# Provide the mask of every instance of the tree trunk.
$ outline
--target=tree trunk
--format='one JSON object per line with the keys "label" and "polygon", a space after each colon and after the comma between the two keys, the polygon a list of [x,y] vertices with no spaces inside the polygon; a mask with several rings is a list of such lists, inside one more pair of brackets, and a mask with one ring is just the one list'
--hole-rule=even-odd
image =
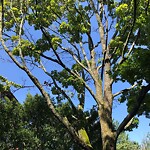
{"label": "tree trunk", "polygon": [[107,49],[104,65],[105,70],[104,71],[104,87],[103,100],[103,104],[101,108],[102,109],[99,109],[100,122],[101,128],[101,134],[102,140],[103,150],[116,150],[116,132],[115,134],[114,129],[112,115],[113,98],[112,91],[112,79],[110,77],[109,73],[111,69],[110,62],[109,53],[109,49]]}
{"label": "tree trunk", "polygon": [[113,128],[111,124],[109,123],[112,121],[108,120],[112,118],[109,118],[105,115],[103,115],[108,113],[107,110],[100,110],[99,113],[101,119],[100,120],[101,130],[102,146],[102,150],[116,150],[116,135],[114,131],[113,132]]}

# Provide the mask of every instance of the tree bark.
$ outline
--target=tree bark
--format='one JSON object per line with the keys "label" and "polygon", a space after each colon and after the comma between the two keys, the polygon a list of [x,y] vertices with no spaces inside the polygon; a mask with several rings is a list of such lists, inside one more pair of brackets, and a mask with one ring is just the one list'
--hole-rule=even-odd
{"label": "tree bark", "polygon": [[102,140],[103,150],[115,150],[116,148],[116,132],[115,134],[112,120],[112,107],[113,103],[112,86],[112,81],[110,77],[109,73],[111,69],[109,54],[109,49],[107,49],[107,50],[104,62],[104,86],[103,103],[103,108],[102,106],[100,110],[99,108],[100,123],[101,127],[101,134]]}

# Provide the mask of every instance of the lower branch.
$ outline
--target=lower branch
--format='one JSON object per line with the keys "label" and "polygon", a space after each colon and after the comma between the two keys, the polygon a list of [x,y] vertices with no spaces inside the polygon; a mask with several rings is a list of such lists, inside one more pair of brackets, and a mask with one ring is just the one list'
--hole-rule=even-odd
{"label": "lower branch", "polygon": [[127,115],[118,128],[116,132],[117,134],[117,138],[122,131],[123,131],[125,127],[129,122],[137,113],[146,95],[150,89],[150,82],[147,86],[143,86],[140,92],[139,97],[138,97],[135,105],[132,111]]}

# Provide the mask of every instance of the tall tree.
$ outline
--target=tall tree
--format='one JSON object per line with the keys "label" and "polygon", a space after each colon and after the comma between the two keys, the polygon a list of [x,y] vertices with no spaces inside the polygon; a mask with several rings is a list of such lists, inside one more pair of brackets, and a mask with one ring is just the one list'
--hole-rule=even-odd
{"label": "tall tree", "polygon": [[[147,116],[150,109],[146,103],[149,103],[150,77],[150,62],[148,60],[150,55],[149,30],[150,11],[149,0],[122,0],[118,2],[111,0],[107,1],[81,0],[23,0],[8,0],[2,5],[0,16],[1,22],[0,33],[0,39],[4,50],[19,68],[25,72],[41,93],[46,100],[50,110],[53,114],[64,126],[72,136],[79,146],[87,150],[93,149],[93,146],[85,126],[87,119],[84,114],[85,104],[95,100],[99,117],[100,132],[103,150],[115,150],[117,138],[121,132],[127,129],[131,130],[136,124],[135,116],[145,113]],[[128,114],[121,123],[117,129],[114,128],[112,114],[113,103],[115,98],[122,102],[127,101],[128,109]],[[55,96],[57,100],[61,101],[64,99],[69,102],[71,107],[68,111],[72,111],[73,115],[69,116],[64,114],[60,114],[53,103],[50,94]],[[113,94],[113,88],[116,82],[122,83],[126,81],[132,86]],[[45,74],[45,81],[42,81],[40,77],[34,72],[37,68],[38,74],[41,73],[40,68]],[[75,118],[78,124],[72,123],[70,117]],[[79,101],[75,106],[74,100]]]}
{"label": "tall tree", "polygon": [[150,133],[147,133],[146,137],[143,139],[141,146],[141,150],[149,150],[150,148]]}
{"label": "tall tree", "polygon": [[128,136],[128,134],[127,134],[124,132],[120,134],[117,141],[117,150],[131,150],[129,149],[136,150],[140,150],[140,148],[139,144],[135,142],[130,140]]}

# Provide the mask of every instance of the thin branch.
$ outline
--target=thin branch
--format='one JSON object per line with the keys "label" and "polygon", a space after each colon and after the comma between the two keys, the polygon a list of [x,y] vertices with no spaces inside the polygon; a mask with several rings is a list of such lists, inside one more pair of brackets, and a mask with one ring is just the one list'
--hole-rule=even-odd
{"label": "thin branch", "polygon": [[99,31],[101,42],[103,53],[104,53],[106,48],[106,44],[104,30],[103,25],[101,19],[102,21],[101,15],[103,12],[103,3],[101,0],[101,9],[100,7],[101,10],[100,15],[98,12],[94,5],[94,4],[93,0],[90,0],[91,7],[92,7],[96,16],[97,21],[99,26]]}
{"label": "thin branch", "polygon": [[17,26],[19,27],[18,22],[12,9],[14,7],[12,5],[13,1],[11,0],[10,4],[10,8],[12,16],[15,21]]}
{"label": "thin branch", "polygon": [[149,9],[150,0],[148,0],[147,5],[145,9],[145,13],[147,17],[148,7]]}
{"label": "thin branch", "polygon": [[62,47],[59,43],[59,47],[65,51],[67,51],[70,55],[71,53],[71,55],[78,64],[85,70],[90,73],[91,73],[89,69],[84,65],[80,62],[76,56],[70,49]]}
{"label": "thin branch", "polygon": [[19,39],[18,43],[19,47],[19,54],[21,58],[22,62],[24,66],[26,65],[23,55],[22,50],[20,46],[21,46],[21,36],[22,32],[23,24],[25,17],[26,16],[23,16],[20,24],[19,35]]}
{"label": "thin branch", "polygon": [[22,67],[19,63],[14,57],[10,51],[8,49],[5,44],[3,39],[1,39],[2,43],[3,46],[5,50],[10,57],[19,68],[26,72],[26,73],[36,86],[40,91],[42,95],[46,98],[47,102],[48,105],[51,110],[56,117],[68,128],[69,128],[69,129],[72,135],[73,134],[75,136],[77,136],[77,134],[72,127],[71,127],[69,122],[65,120],[65,122],[60,116],[55,110],[55,109],[50,98],[43,88],[38,79],[34,76],[33,76],[26,66],[24,66]]}
{"label": "thin branch", "polygon": [[129,52],[128,52],[126,57],[128,57],[131,53],[132,52],[137,41],[139,37],[140,33],[140,29],[138,29],[137,35],[129,50]]}
{"label": "thin branch", "polygon": [[82,147],[88,150],[91,150],[91,147],[90,147],[80,138],[75,130],[70,123],[66,117],[62,117],[58,114],[60,113],[57,113],[53,104],[49,96],[44,89],[37,78],[34,76],[32,74],[26,66],[24,66],[22,67],[13,56],[12,54],[7,48],[4,43],[4,40],[1,39],[3,45],[5,49],[5,50],[7,53],[18,67],[22,69],[24,71],[25,71],[28,76],[36,86],[39,90],[43,96],[47,100],[47,104],[51,111],[58,120],[67,128],[69,132],[74,138],[74,139],[78,141],[81,146]]}
{"label": "thin branch", "polygon": [[76,108],[69,96],[66,94],[64,90],[61,90],[63,89],[59,87],[52,75],[48,72],[47,71],[43,64],[42,63],[41,61],[40,63],[41,67],[44,72],[50,77],[52,78],[50,79],[52,79],[55,86],[68,100],[68,101],[70,104],[73,110],[76,111]]}
{"label": "thin branch", "polygon": [[7,47],[5,44],[5,41],[2,39],[1,38],[1,42],[4,49],[9,56],[17,66],[21,69],[25,68],[17,61],[12,53]]}
{"label": "thin branch", "polygon": [[51,58],[53,57],[49,57],[43,54],[44,53],[40,53],[36,51],[34,52],[40,55],[40,56],[46,59],[57,63],[58,64],[60,64],[58,60],[56,59]]}
{"label": "thin branch", "polygon": [[78,43],[80,44],[80,47],[82,51],[83,56],[89,69],[91,68],[90,63],[88,59],[85,51],[83,47],[83,43],[82,42]]}
{"label": "thin branch", "polygon": [[101,41],[99,41],[99,43],[98,41],[96,45],[94,45],[94,49],[98,47],[101,43]]}
{"label": "thin branch", "polygon": [[[96,99],[95,96],[95,95],[91,89],[86,83],[87,82],[83,81],[83,79],[77,74],[71,70],[63,63],[58,55],[54,49],[53,50],[56,55],[56,57],[57,57],[60,64],[65,70],[66,68],[66,72],[67,71],[71,74],[76,77],[77,77],[80,81],[81,79],[84,84],[86,88],[90,93],[93,97],[95,99]],[[47,39],[50,45],[52,46],[51,42],[44,30],[45,29],[41,28],[42,32]]]}
{"label": "thin branch", "polygon": [[117,35],[118,34],[118,30],[116,30],[113,35],[111,39],[115,39],[115,38]]}
{"label": "thin branch", "polygon": [[[90,0],[90,3],[93,9],[96,16],[97,22],[98,22],[99,30],[100,37],[101,41],[102,48],[103,56],[102,68],[101,75],[101,79],[103,79],[103,75],[105,60],[106,52],[107,48],[107,44],[106,40],[108,37],[105,38],[104,25],[103,27],[102,20],[104,10],[103,1],[100,2],[101,6],[100,9],[101,10],[100,15],[98,12],[94,5],[94,4],[93,0]],[[108,23],[106,18],[106,30],[108,30]]]}
{"label": "thin branch", "polygon": [[134,26],[136,21],[136,14],[137,6],[137,2],[138,1],[134,0],[134,8],[133,17],[134,15],[132,26],[130,32],[129,32],[125,42],[124,45],[122,52],[122,58],[124,58],[124,54],[126,49],[129,42],[129,40],[133,31]]}
{"label": "thin branch", "polygon": [[[9,100],[13,102],[14,105],[18,104],[19,102],[12,92],[11,91],[9,88],[8,90],[4,91],[0,91],[0,98],[5,98],[5,96],[9,98]],[[15,100],[15,101],[14,102],[14,100]]]}
{"label": "thin branch", "polygon": [[97,71],[99,71],[102,67],[102,65],[100,65],[97,67]]}
{"label": "thin branch", "polygon": [[[62,91],[62,88],[59,87],[55,80],[52,76],[50,76],[52,79],[55,86],[58,90],[59,91],[63,94],[61,95],[64,95],[66,99],[67,99],[71,106],[74,112],[74,114],[77,110],[71,99],[66,93],[63,89]],[[49,76],[50,74],[47,72],[45,72],[47,74],[48,73]]]}
{"label": "thin branch", "polygon": [[106,36],[105,41],[106,41],[106,45],[105,46],[107,50],[108,40],[108,35],[109,31],[108,26],[108,19],[106,15],[105,10],[104,11],[104,16],[105,20],[106,24],[105,22],[106,30],[106,34],[105,32]]}
{"label": "thin branch", "polygon": [[53,47],[51,42],[51,38],[50,40],[44,28],[42,27],[41,26],[41,30],[43,34],[46,38],[49,43],[49,44],[51,47],[56,57],[57,58],[60,65],[69,72],[70,72],[70,70],[62,61],[56,51]]}
{"label": "thin branch", "polygon": [[136,43],[139,37],[140,33],[140,29],[138,29],[136,37],[131,46],[126,56],[122,57],[118,64],[122,64],[130,55],[133,50]]}
{"label": "thin branch", "polygon": [[132,85],[130,88],[127,88],[118,92],[114,94],[113,93],[113,98],[123,93],[124,92],[126,92],[134,88],[137,84]]}

